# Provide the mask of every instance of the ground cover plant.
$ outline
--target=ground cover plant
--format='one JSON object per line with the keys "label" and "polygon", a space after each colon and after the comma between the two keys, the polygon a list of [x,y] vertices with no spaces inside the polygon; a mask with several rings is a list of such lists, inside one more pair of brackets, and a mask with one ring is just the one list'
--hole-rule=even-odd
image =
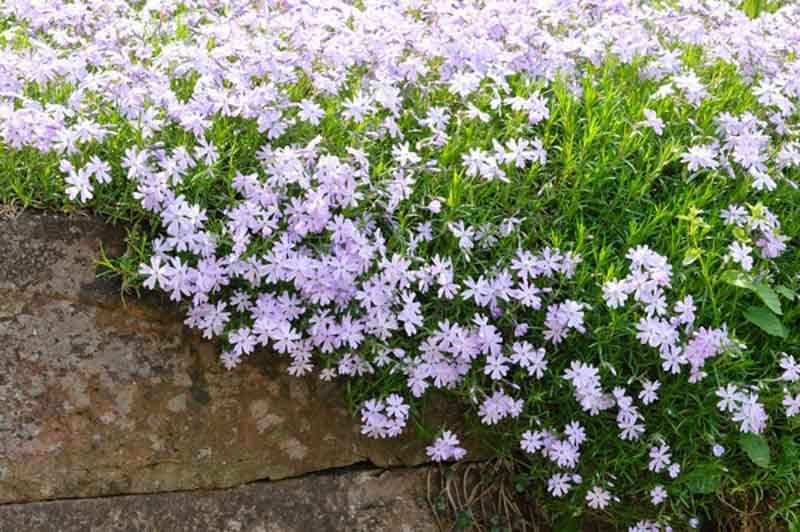
{"label": "ground cover plant", "polygon": [[[35,208],[94,211],[127,228],[127,252],[103,263],[129,289],[161,290],[186,309],[186,324],[221,342],[221,363],[233,371],[248,356],[287,356],[289,373],[347,380],[352,407],[368,437],[390,438],[415,428],[430,441],[429,456],[438,462],[470,458],[461,444],[466,434],[481,440],[515,470],[514,484],[564,529],[585,517],[631,531],[684,530],[715,522],[800,527],[800,354],[797,235],[800,228],[798,101],[800,94],[800,5],[776,2],[573,0],[491,2],[289,0],[117,1],[5,0],[0,9],[0,201]],[[427,426],[419,411],[433,390],[460,400],[470,421],[463,428]]]}

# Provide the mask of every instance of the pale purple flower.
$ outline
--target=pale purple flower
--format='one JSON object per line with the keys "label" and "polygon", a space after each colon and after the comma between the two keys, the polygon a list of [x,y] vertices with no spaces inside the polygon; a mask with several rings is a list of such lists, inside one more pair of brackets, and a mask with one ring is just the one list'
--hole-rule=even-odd
{"label": "pale purple flower", "polygon": [[800,394],[795,394],[793,397],[790,393],[786,392],[785,393],[782,404],[785,408],[785,413],[787,417],[792,417],[800,414]]}
{"label": "pale purple flower", "polygon": [[670,466],[672,464],[670,450],[669,446],[663,443],[661,445],[652,447],[649,452],[650,460],[648,466],[648,470],[658,473]]}
{"label": "pale purple flower", "polygon": [[661,385],[660,381],[650,381],[645,379],[642,383],[643,389],[639,394],[639,398],[646,406],[656,401],[658,398],[657,392]]}
{"label": "pale purple flower", "polygon": [[624,305],[629,295],[628,287],[625,281],[614,280],[606,281],[603,286],[603,298],[610,309],[611,308],[618,308]]}
{"label": "pale purple flower", "polygon": [[534,376],[538,379],[542,378],[547,367],[548,363],[545,357],[545,350],[542,348],[536,348],[528,342],[523,341],[512,343],[512,352],[510,361],[527,370],[530,376]]}
{"label": "pale purple flower", "polygon": [[785,353],[781,353],[781,358],[779,362],[780,367],[784,370],[780,377],[781,380],[792,382],[800,381],[800,363],[797,362],[794,357]]}
{"label": "pale purple flower", "polygon": [[337,375],[336,369],[332,368],[326,368],[321,370],[320,375],[320,380],[325,381],[330,381],[334,379]]}
{"label": "pale purple flower", "polygon": [[392,158],[402,167],[415,165],[421,161],[421,157],[411,150],[408,142],[393,146],[392,151]]}
{"label": "pale purple flower", "polygon": [[202,159],[207,166],[213,166],[215,162],[219,159],[219,153],[216,147],[203,136],[198,139],[198,143],[194,150],[194,156],[199,159]]}
{"label": "pale purple flower", "polygon": [[554,440],[547,449],[548,458],[552,461],[558,464],[559,467],[572,469],[576,467],[580,456],[577,446],[569,441],[563,440]]}
{"label": "pale purple flower", "polygon": [[614,402],[601,389],[598,369],[596,367],[573,360],[569,368],[565,371],[563,376],[565,380],[569,381],[573,387],[576,398],[584,410],[594,415],[613,406]]}
{"label": "pale purple flower", "polygon": [[363,405],[361,411],[361,416],[362,424],[361,433],[369,437],[376,438],[384,438],[388,436],[389,418],[384,414],[385,405],[383,401],[377,400],[368,400]]}
{"label": "pale purple flower", "polygon": [[523,404],[523,401],[514,399],[501,390],[497,390],[490,396],[485,399],[481,405],[478,412],[482,422],[487,425],[493,425],[509,416],[514,418],[520,415]]}
{"label": "pale purple flower", "polygon": [[199,327],[203,332],[203,337],[209,339],[220,335],[223,331],[230,318],[230,313],[226,311],[226,305],[224,301],[220,301],[215,304],[204,304],[199,307],[200,314]]}
{"label": "pale purple flower", "polygon": [[220,357],[221,362],[227,370],[231,370],[237,366],[238,366],[241,361],[241,355],[235,353],[231,351],[223,351]]}
{"label": "pale purple flower", "polygon": [[585,304],[570,300],[566,300],[564,303],[548,305],[547,315],[545,319],[545,329],[544,337],[555,344],[559,343],[565,339],[567,334],[571,330],[576,330],[581,333],[587,332],[584,325],[584,314]]}
{"label": "pale purple flower", "polygon": [[721,399],[717,404],[718,409],[724,412],[733,412],[738,409],[738,405],[744,400],[745,396],[739,389],[737,385],[733,383],[729,383],[724,388],[720,388],[714,393]]}
{"label": "pale purple flower", "polygon": [[732,420],[740,424],[739,431],[746,433],[760,433],[765,430],[768,416],[764,407],[759,401],[758,396],[754,393],[750,393],[743,396],[737,410],[733,412]]}
{"label": "pale purple flower", "polygon": [[456,435],[449,430],[445,430],[435,441],[433,445],[426,448],[427,455],[434,461],[439,462],[453,460],[461,460],[466,454],[466,450],[460,446],[460,442]]}
{"label": "pale purple flower", "polygon": [[716,159],[717,154],[711,146],[707,145],[690,147],[688,151],[681,155],[682,162],[686,163],[690,172],[693,172],[699,169],[715,169],[719,167],[719,163]]}
{"label": "pale purple flower", "polygon": [[745,244],[736,241],[731,243],[728,248],[730,250],[728,255],[732,261],[738,263],[745,272],[749,272],[753,267],[752,248]]}
{"label": "pale purple flower", "polygon": [[572,421],[565,427],[564,432],[568,439],[571,444],[578,447],[586,440],[586,434],[584,429],[578,421]]}
{"label": "pale purple flower", "polygon": [[664,126],[664,122],[657,116],[656,112],[650,109],[646,108],[643,111],[645,118],[644,124],[653,129],[656,134],[660,136],[663,132]]}
{"label": "pale purple flower", "polygon": [[769,175],[768,171],[763,171],[755,168],[751,168],[749,173],[752,178],[751,187],[758,191],[774,191],[777,187],[777,183],[773,177]]}
{"label": "pale purple flower", "polygon": [[282,321],[274,331],[272,334],[273,344],[273,348],[280,353],[284,353],[292,349],[297,341],[300,340],[301,336],[292,326],[290,322],[286,321]]}
{"label": "pale purple flower", "polygon": [[506,376],[509,370],[509,359],[500,354],[496,355],[489,354],[486,359],[486,365],[484,368],[484,374],[489,375],[492,380],[499,380]]}
{"label": "pale purple flower", "polygon": [[233,346],[232,352],[238,356],[249,354],[253,352],[256,346],[256,338],[252,333],[251,329],[247,327],[243,327],[231,332],[228,339]]}
{"label": "pale purple flower", "polygon": [[528,453],[534,454],[545,447],[545,434],[540,431],[525,431],[520,442],[520,448]]}
{"label": "pale purple flower", "polygon": [[396,437],[401,434],[407,423],[409,407],[399,395],[391,394],[384,400],[369,400],[364,403],[361,410],[361,416],[362,424],[361,433],[369,437],[378,438]]}
{"label": "pale purple flower", "polygon": [[152,290],[157,287],[162,287],[166,286],[168,282],[168,278],[167,274],[168,270],[168,265],[164,263],[162,257],[157,255],[151,257],[149,265],[145,264],[140,265],[139,274],[146,277],[143,286]]}
{"label": "pale purple flower", "polygon": [[524,168],[529,161],[537,160],[541,161],[544,156],[541,155],[541,147],[537,150],[532,150],[530,141],[524,138],[516,139],[512,139],[507,140],[505,151],[503,153],[503,160],[507,163],[513,163],[518,168]]}
{"label": "pale purple flower", "polygon": [[480,110],[474,104],[470,102],[467,107],[466,116],[471,119],[478,119],[482,122],[487,123],[490,118],[489,114]]}
{"label": "pale purple flower", "polygon": [[387,414],[397,419],[407,419],[409,414],[410,407],[400,395],[396,394],[390,394],[386,399],[386,408]]}
{"label": "pale purple flower", "polygon": [[403,306],[402,310],[397,316],[398,320],[403,323],[404,329],[407,335],[410,336],[414,335],[423,323],[423,318],[420,311],[421,307],[420,303],[417,302],[413,293],[409,292],[405,292],[402,296]]}
{"label": "pale purple flower", "polygon": [[298,116],[301,120],[306,121],[313,125],[317,125],[320,123],[320,119],[325,116],[324,110],[317,103],[310,99],[302,99],[297,105],[299,109]]}
{"label": "pale purple flower", "polygon": [[475,231],[472,227],[465,227],[463,220],[457,222],[448,224],[449,229],[458,240],[458,244],[462,251],[468,253],[473,249],[474,245]]}
{"label": "pale purple flower", "polygon": [[748,218],[747,210],[742,206],[735,204],[731,204],[727,208],[720,211],[720,215],[726,225],[744,226],[747,222]]}
{"label": "pale purple flower", "polygon": [[548,479],[547,490],[550,494],[556,497],[561,497],[571,490],[571,477],[565,474],[557,473]]}
{"label": "pale purple flower", "polygon": [[112,179],[110,173],[111,167],[109,163],[101,160],[98,156],[95,155],[91,157],[90,161],[86,166],[86,170],[94,176],[98,183],[110,183]]}
{"label": "pale purple flower", "polygon": [[693,106],[698,107],[707,94],[707,90],[694,71],[688,70],[685,73],[673,76],[672,80],[676,88],[682,91],[685,97]]}
{"label": "pale purple flower", "polygon": [[89,179],[91,173],[87,166],[76,171],[71,164],[65,165],[62,160],[62,171],[68,167],[68,174],[65,180],[67,186],[65,191],[70,200],[77,200],[83,203],[93,198],[93,188]]}
{"label": "pale purple flower", "polygon": [[673,309],[675,314],[675,319],[682,325],[690,326],[694,323],[695,319],[696,306],[695,306],[693,297],[690,295],[686,295],[683,299],[676,302]]}
{"label": "pale purple flower", "polygon": [[662,485],[657,485],[650,490],[649,494],[653,505],[658,505],[665,501],[667,497],[667,493]]}
{"label": "pale purple flower", "polygon": [[[662,532],[662,528],[660,524],[652,521],[645,520],[637,522],[635,525],[628,527],[628,532]],[[672,532],[670,528],[666,528],[663,532]]]}
{"label": "pale purple flower", "polygon": [[585,498],[587,502],[587,504],[590,508],[599,510],[604,509],[610,504],[612,497],[608,491],[599,486],[595,486],[590,490],[588,491]]}
{"label": "pale purple flower", "polygon": [[371,114],[374,110],[371,104],[371,98],[365,92],[360,92],[360,93],[351,98],[344,101],[343,106],[343,110],[341,114],[343,118],[357,122],[361,122],[367,115]]}

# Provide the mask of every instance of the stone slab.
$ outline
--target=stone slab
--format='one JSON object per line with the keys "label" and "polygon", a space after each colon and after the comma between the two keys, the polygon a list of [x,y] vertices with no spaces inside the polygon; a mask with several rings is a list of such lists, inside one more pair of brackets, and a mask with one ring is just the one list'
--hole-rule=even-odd
{"label": "stone slab", "polygon": [[[284,359],[267,353],[254,354],[244,365],[229,373],[218,362],[215,347],[183,327],[179,310],[156,297],[121,299],[117,283],[96,278],[100,249],[111,255],[122,252],[122,231],[88,217],[29,213],[0,224],[0,503],[108,495],[228,487],[260,479],[279,479],[367,461],[380,466],[416,465],[425,460],[424,444],[410,434],[401,440],[379,441],[361,437],[358,424],[343,405],[341,383],[324,383],[315,376],[297,379],[286,374]],[[431,411],[431,419],[445,415]]]}
{"label": "stone slab", "polygon": [[384,471],[364,471],[306,476],[302,478],[270,482],[260,482],[231,489],[54,501],[0,506],[0,532],[203,532],[315,532],[338,531],[371,532],[425,532],[437,530],[434,518],[425,502],[426,470],[422,469]]}

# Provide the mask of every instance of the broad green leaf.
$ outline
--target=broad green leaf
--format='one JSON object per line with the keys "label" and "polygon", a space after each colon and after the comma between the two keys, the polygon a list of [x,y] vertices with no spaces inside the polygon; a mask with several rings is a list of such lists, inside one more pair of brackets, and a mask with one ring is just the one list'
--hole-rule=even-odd
{"label": "broad green leaf", "polygon": [[774,289],[782,296],[790,301],[794,301],[797,296],[797,294],[789,288],[784,285],[779,285]]}
{"label": "broad green leaf", "polygon": [[786,338],[787,334],[786,329],[776,315],[768,309],[764,307],[759,307],[751,306],[745,311],[744,316],[746,319],[760,328],[769,335]]}
{"label": "broad green leaf", "polygon": [[768,308],[774,313],[778,315],[782,315],[781,304],[777,293],[768,285],[761,283],[754,285],[753,289],[755,292]]}
{"label": "broad green leaf", "polygon": [[770,466],[770,450],[767,440],[761,435],[749,433],[745,433],[740,436],[739,440],[739,444],[742,449],[748,456],[753,463],[760,467],[764,468]]}
{"label": "broad green leaf", "polygon": [[751,278],[741,272],[733,270],[728,270],[722,274],[722,279],[727,283],[738,287],[753,290],[753,284]]}
{"label": "broad green leaf", "polygon": [[701,494],[711,494],[715,493],[719,490],[721,483],[721,476],[719,472],[705,468],[701,468],[691,472],[684,477],[687,487],[692,493]]}

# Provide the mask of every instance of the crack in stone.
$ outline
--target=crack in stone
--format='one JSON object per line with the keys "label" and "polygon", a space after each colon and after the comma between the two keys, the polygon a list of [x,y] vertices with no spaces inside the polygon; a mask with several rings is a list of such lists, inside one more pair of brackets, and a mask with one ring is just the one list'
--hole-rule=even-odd
{"label": "crack in stone", "polygon": [[[436,467],[437,463],[427,462],[412,466],[380,467],[368,460],[362,460],[348,465],[326,468],[273,480],[267,477],[248,481],[225,487],[209,487],[186,489],[135,492],[99,495],[88,497],[79,496],[75,497],[58,497],[29,500],[20,500],[0,503],[0,508],[8,507],[65,502],[71,502],[156,496],[180,493],[190,493],[197,492],[210,493],[227,491],[254,485],[267,484],[278,484],[293,481],[323,477],[334,477],[347,475],[353,473],[367,473],[372,472],[379,475],[388,472],[416,471]],[[172,462],[160,462],[149,464],[143,467],[156,467],[161,463],[174,463]]]}

